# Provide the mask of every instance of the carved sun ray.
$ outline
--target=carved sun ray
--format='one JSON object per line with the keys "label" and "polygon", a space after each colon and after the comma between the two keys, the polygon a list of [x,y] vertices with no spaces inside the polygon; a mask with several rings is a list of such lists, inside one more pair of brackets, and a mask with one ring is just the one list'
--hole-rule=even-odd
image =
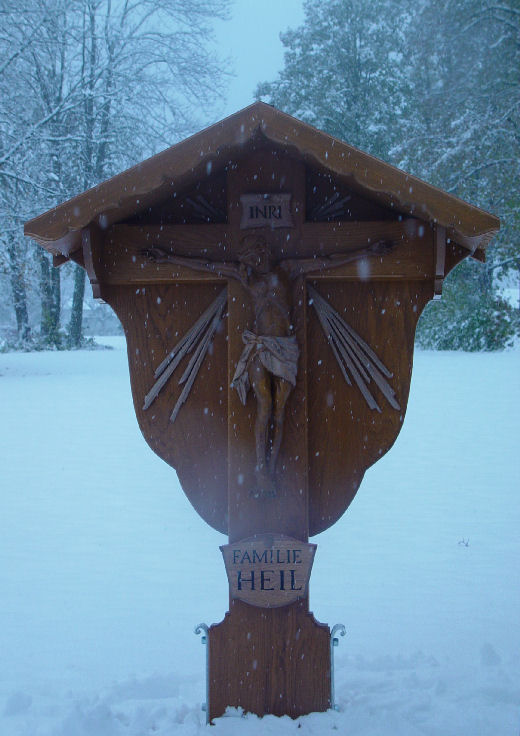
{"label": "carved sun ray", "polygon": [[381,410],[369,388],[369,384],[373,381],[391,406],[396,410],[401,410],[394,391],[386,379],[391,378],[393,374],[388,370],[370,347],[342,318],[312,286],[308,284],[308,295],[317,315],[322,328],[344,377],[348,384],[352,386],[352,380],[357,385],[370,409]]}
{"label": "carved sun ray", "polygon": [[[381,361],[373,350],[342,318],[312,286],[308,284],[308,294],[337,362],[347,383],[357,385],[370,409],[381,410],[368,385],[373,381],[391,406],[396,410],[401,410],[394,391],[386,379],[393,375]],[[223,290],[168,354],[155,371],[154,376],[156,380],[149,392],[145,396],[143,410],[148,409],[155,400],[185,356],[193,352],[188,364],[179,380],[179,384],[185,384],[170,417],[170,422],[174,422],[182,405],[186,401],[223,316],[227,298],[227,288]]]}
{"label": "carved sun ray", "polygon": [[186,197],[185,202],[191,209],[194,216],[204,222],[210,222],[214,221],[221,222],[225,222],[225,213],[220,209],[213,206],[202,194],[197,194],[194,198]]}
{"label": "carved sun ray", "polygon": [[346,204],[351,198],[350,194],[340,199],[340,195],[339,192],[335,192],[322,203],[317,205],[310,213],[310,219],[318,221],[324,221],[328,219],[340,218],[346,215],[348,210]]}
{"label": "carved sun ray", "polygon": [[157,380],[145,397],[143,409],[148,409],[166,384],[181,361],[185,356],[194,351],[192,356],[184,372],[179,380],[179,384],[185,384],[170,417],[170,422],[174,422],[182,405],[188,397],[201,365],[206,355],[223,316],[224,309],[227,301],[227,290],[225,287],[218,296],[169,353],[156,370],[154,376]]}

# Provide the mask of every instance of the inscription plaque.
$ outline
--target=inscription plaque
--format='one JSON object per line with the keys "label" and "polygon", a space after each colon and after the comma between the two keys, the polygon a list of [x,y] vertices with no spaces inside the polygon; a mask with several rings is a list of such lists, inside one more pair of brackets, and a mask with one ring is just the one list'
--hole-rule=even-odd
{"label": "inscription plaque", "polygon": [[231,598],[239,599],[251,605],[267,608],[276,608],[290,604],[306,595],[316,546],[284,535],[259,535],[220,547],[223,555],[229,582]]}
{"label": "inscription plaque", "polygon": [[240,229],[247,229],[261,227],[279,228],[282,227],[294,227],[293,221],[290,209],[291,197],[291,193],[269,194],[245,194],[240,196],[240,200],[242,207],[242,211],[240,225]]}

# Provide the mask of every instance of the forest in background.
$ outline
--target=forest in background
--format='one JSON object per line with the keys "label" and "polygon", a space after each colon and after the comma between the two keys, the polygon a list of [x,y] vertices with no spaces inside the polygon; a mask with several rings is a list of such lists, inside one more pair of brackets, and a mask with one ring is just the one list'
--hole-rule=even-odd
{"label": "forest in background", "polygon": [[0,0],[0,327],[4,327],[4,348],[73,348],[83,346],[85,304],[99,331],[118,330],[118,323],[107,306],[95,304],[85,293],[85,271],[71,262],[55,269],[47,252],[22,235],[24,222],[204,127],[215,113],[216,103],[225,90],[226,65],[216,52],[213,35],[214,20],[228,17],[230,0]]}
{"label": "forest in background", "polygon": [[[520,250],[520,0],[370,0],[306,0],[304,24],[281,35],[285,51],[285,66],[276,80],[259,83],[256,92],[258,98],[500,217],[502,229],[487,252],[486,265],[467,258],[445,281],[442,301],[429,303],[419,322],[418,341],[422,348],[488,350],[504,348],[519,334]],[[510,287],[508,300],[503,293],[505,283]]]}
{"label": "forest in background", "polygon": [[[467,258],[446,280],[442,302],[430,303],[420,321],[418,339],[423,348],[489,350],[507,347],[519,333],[520,213],[520,0],[370,0],[306,0],[304,24],[280,35],[286,59],[277,79],[258,83],[256,97],[501,217],[502,226],[484,265]],[[215,18],[226,18],[231,9],[226,0],[19,0],[0,0],[0,348],[80,347],[84,342],[86,304],[98,330],[115,330],[117,323],[106,308],[86,298],[84,270],[70,263],[56,270],[45,252],[23,236],[23,222],[213,122],[218,101],[225,93],[226,65],[214,48],[212,26]],[[504,286],[514,293],[507,299]]]}

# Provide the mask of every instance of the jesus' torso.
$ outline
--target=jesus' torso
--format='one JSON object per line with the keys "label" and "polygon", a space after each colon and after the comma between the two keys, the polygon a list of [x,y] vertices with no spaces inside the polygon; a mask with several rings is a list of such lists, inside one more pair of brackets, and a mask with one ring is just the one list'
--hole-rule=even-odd
{"label": "jesus' torso", "polygon": [[266,273],[253,272],[247,279],[247,287],[251,297],[255,317],[254,330],[258,335],[283,336],[288,336],[292,334],[290,285],[288,276],[283,268],[277,266]]}

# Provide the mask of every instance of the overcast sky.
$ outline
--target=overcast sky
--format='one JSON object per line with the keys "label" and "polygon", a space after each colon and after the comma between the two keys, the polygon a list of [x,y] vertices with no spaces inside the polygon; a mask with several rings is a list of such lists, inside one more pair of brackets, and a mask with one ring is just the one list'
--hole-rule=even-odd
{"label": "overcast sky", "polygon": [[222,110],[222,118],[254,102],[253,92],[258,82],[273,80],[283,65],[283,48],[279,38],[280,32],[300,25],[303,20],[303,0],[234,0],[231,10],[232,17],[230,21],[218,23],[216,32],[221,54],[230,57],[236,76],[230,80],[227,99]]}

